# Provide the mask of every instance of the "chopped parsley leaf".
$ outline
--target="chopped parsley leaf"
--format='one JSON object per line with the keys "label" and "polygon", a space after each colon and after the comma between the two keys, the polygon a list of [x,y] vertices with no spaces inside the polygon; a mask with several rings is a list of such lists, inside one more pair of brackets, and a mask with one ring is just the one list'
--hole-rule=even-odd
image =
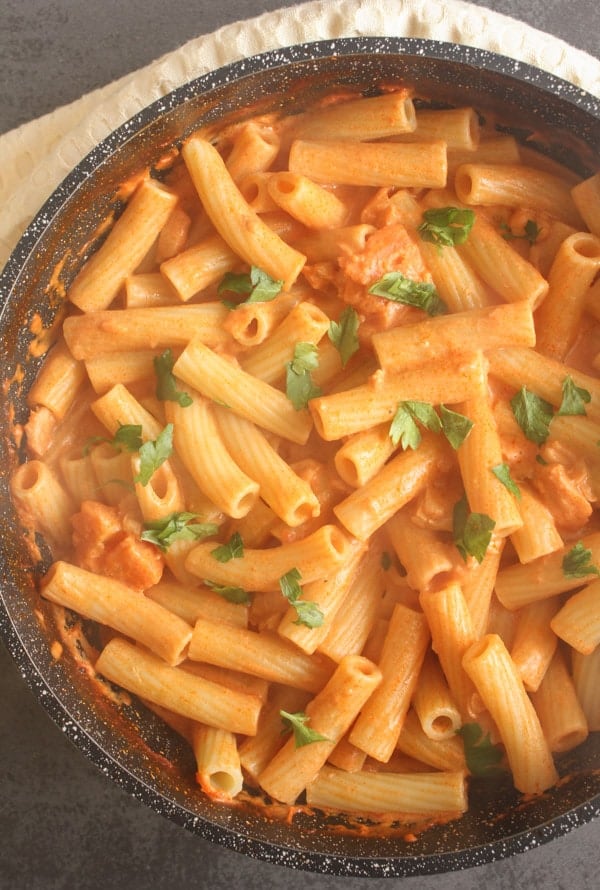
{"label": "chopped parsley leaf", "polygon": [[493,745],[488,732],[484,737],[482,727],[477,723],[465,723],[457,732],[463,739],[467,767],[470,773],[474,776],[485,778],[493,778],[504,772],[499,765],[503,758],[503,750],[497,745]]}
{"label": "chopped parsley leaf", "polygon": [[173,447],[173,424],[167,424],[158,436],[156,440],[146,442],[139,448],[140,463],[140,467],[139,471],[134,478],[134,482],[140,482],[143,486],[147,485],[155,471],[170,457]]}
{"label": "chopped parsley leaf", "polygon": [[589,391],[576,385],[570,375],[567,375],[563,381],[562,386],[562,401],[557,413],[559,416],[586,415],[585,405],[590,403],[591,399],[591,395]]}
{"label": "chopped parsley leaf", "polygon": [[311,372],[318,367],[318,353],[317,348],[314,344],[301,341],[295,344],[293,359],[286,363],[286,394],[296,410],[300,410],[306,407],[309,400],[321,395],[321,389],[312,381]]}
{"label": "chopped parsley leaf", "polygon": [[282,734],[293,732],[295,747],[297,748],[319,741],[330,741],[327,737],[310,728],[307,724],[309,719],[308,715],[303,712],[290,713],[280,709],[280,715],[284,724],[284,729]]}
{"label": "chopped parsley leaf", "polygon": [[494,520],[485,514],[470,512],[466,497],[465,495],[456,504],[453,511],[453,540],[465,563],[469,556],[473,556],[480,564],[483,560],[491,540],[492,532],[496,524]]}
{"label": "chopped parsley leaf", "polygon": [[[266,302],[273,300],[280,292],[283,286],[283,281],[274,279],[263,270],[253,265],[249,273],[226,273],[217,289],[218,294],[225,292],[237,293],[246,296],[245,303]],[[237,304],[226,303],[229,308],[236,308]]]}
{"label": "chopped parsley leaf", "polygon": [[198,514],[187,512],[173,512],[158,520],[144,522],[144,530],[141,535],[142,540],[155,544],[161,551],[166,552],[173,542],[179,540],[197,540],[217,534],[220,527],[215,523],[199,523],[191,521],[198,518]]}
{"label": "chopped parsley leaf", "polygon": [[526,437],[531,441],[539,445],[545,442],[549,434],[549,427],[554,415],[552,405],[523,386],[510,401],[514,417]]}
{"label": "chopped parsley leaf", "polygon": [[97,444],[107,443],[117,450],[133,452],[139,451],[143,443],[142,436],[142,426],[138,424],[120,424],[112,439],[104,436],[94,436],[89,438],[85,444],[84,451],[84,455],[88,455],[90,448]]}
{"label": "chopped parsley leaf", "polygon": [[465,242],[475,222],[475,214],[473,210],[448,207],[427,209],[423,214],[423,221],[417,229],[423,241],[435,243],[440,248],[444,246],[454,246]]}
{"label": "chopped parsley leaf", "polygon": [[508,491],[514,495],[517,499],[521,499],[521,492],[518,486],[512,478],[509,465],[504,463],[491,467],[491,471],[496,477],[505,487]]}
{"label": "chopped parsley leaf", "polygon": [[442,430],[448,441],[454,450],[458,450],[469,434],[473,426],[473,422],[467,417],[446,407],[442,404],[440,407],[440,414]]}
{"label": "chopped parsley leaf", "polygon": [[524,226],[523,234],[519,234],[513,233],[509,226],[505,223],[501,226],[503,235],[506,240],[526,240],[531,246],[535,244],[540,234],[541,230],[534,220],[528,219]]}
{"label": "chopped parsley leaf", "polygon": [[173,356],[172,351],[169,347],[159,356],[154,357],[153,363],[157,380],[156,393],[156,397],[162,401],[172,401],[176,402],[183,407],[189,407],[192,403],[192,399],[189,394],[178,389],[176,379],[172,372],[173,367],[175,362]]}
{"label": "chopped parsley leaf", "polygon": [[297,619],[294,623],[300,625],[304,625],[311,628],[323,626],[324,616],[321,610],[316,603],[310,601],[300,600],[302,593],[302,589],[300,585],[301,575],[300,571],[295,567],[291,569],[279,579],[279,583],[280,589],[283,595],[295,610],[297,615]]}
{"label": "chopped parsley leaf", "polygon": [[339,321],[331,321],[328,333],[329,338],[339,352],[343,368],[349,360],[359,348],[358,330],[359,324],[359,316],[355,309],[351,306],[347,306],[340,315]]}
{"label": "chopped parsley leaf", "polygon": [[242,588],[234,586],[224,585],[220,585],[204,578],[204,585],[228,601],[237,604],[248,604],[251,600],[250,594]]}
{"label": "chopped parsley leaf", "polygon": [[600,569],[591,562],[592,556],[591,550],[585,548],[582,541],[578,541],[564,557],[562,561],[562,567],[563,573],[567,578],[574,579],[583,578],[589,575],[600,575]]}
{"label": "chopped parsley leaf", "polygon": [[219,546],[211,551],[211,555],[219,562],[224,563],[236,558],[242,558],[244,554],[243,542],[239,532],[235,532],[231,537],[228,542]]}
{"label": "chopped parsley leaf", "polygon": [[412,401],[404,401],[399,404],[389,429],[390,438],[395,446],[399,443],[403,449],[416,449],[420,443],[422,438],[417,423],[417,421],[433,432],[439,432],[442,427],[440,419],[432,405],[424,402]]}
{"label": "chopped parsley leaf", "polygon": [[406,277],[400,272],[389,272],[384,275],[369,288],[369,293],[378,296],[397,302],[424,310],[428,315],[433,316],[445,314],[448,310],[446,305],[439,296],[433,284],[427,282],[415,281]]}

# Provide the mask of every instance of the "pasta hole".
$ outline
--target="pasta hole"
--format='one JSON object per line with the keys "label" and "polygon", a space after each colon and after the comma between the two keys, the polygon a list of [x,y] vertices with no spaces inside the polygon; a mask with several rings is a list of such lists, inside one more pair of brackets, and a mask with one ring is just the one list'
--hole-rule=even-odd
{"label": "pasta hole", "polygon": [[477,114],[474,112],[469,115],[468,122],[468,138],[473,147],[477,147],[480,137],[480,129],[479,120]]}
{"label": "pasta hole", "polygon": [[252,318],[245,328],[245,337],[247,341],[254,340],[258,333],[259,327],[258,321],[256,318]]}
{"label": "pasta hole", "polygon": [[440,737],[452,733],[454,729],[454,724],[452,720],[449,716],[440,714],[431,721],[431,730],[436,736]]}
{"label": "pasta hole", "polygon": [[169,480],[163,466],[158,468],[154,473],[151,480],[152,489],[159,500],[165,499],[169,493]]}
{"label": "pasta hole", "polygon": [[348,547],[348,540],[340,529],[332,525],[329,530],[330,534],[329,538],[332,549],[341,556],[344,555]]}
{"label": "pasta hole", "polygon": [[582,257],[594,260],[600,260],[600,239],[592,235],[585,233],[579,233],[575,236],[573,236],[572,247],[575,253]]}
{"label": "pasta hole", "polygon": [[555,740],[553,748],[558,752],[568,751],[571,750],[582,743],[585,739],[585,734],[580,730],[573,730],[573,731],[562,736]]}
{"label": "pasta hole", "polygon": [[470,172],[464,167],[460,167],[457,171],[455,177],[455,191],[460,200],[467,202],[471,196],[473,188],[473,181]]}
{"label": "pasta hole", "polygon": [[240,494],[238,500],[231,504],[231,515],[235,518],[241,518],[249,512],[256,502],[257,498],[257,487],[253,487],[248,490]]}
{"label": "pasta hole", "polygon": [[409,125],[409,128],[415,129],[417,125],[417,121],[415,108],[412,99],[406,99],[404,103],[404,113],[406,120]]}
{"label": "pasta hole", "polygon": [[347,484],[357,487],[360,485],[357,468],[353,460],[343,455],[336,456],[335,464],[339,475]]}
{"label": "pasta hole", "polygon": [[274,182],[274,186],[280,193],[285,195],[290,194],[296,190],[296,185],[295,180],[289,177],[283,175],[277,177]]}
{"label": "pasta hole", "polygon": [[300,524],[313,518],[319,514],[319,510],[315,508],[315,504],[308,501],[305,501],[298,504],[295,508],[288,524],[295,526]]}
{"label": "pasta hole", "polygon": [[38,466],[33,462],[27,462],[18,470],[18,480],[22,489],[27,490],[32,490],[37,486],[40,480],[40,474]]}
{"label": "pasta hole", "polygon": [[366,659],[361,659],[361,663],[357,667],[357,672],[366,677],[371,677],[376,675],[379,673],[379,669],[376,664]]}
{"label": "pasta hole", "polygon": [[237,793],[237,785],[236,778],[231,774],[224,771],[217,771],[210,774],[208,778],[210,785],[214,791],[229,794]]}
{"label": "pasta hole", "polygon": [[215,793],[219,794],[223,794],[229,797],[235,797],[241,790],[239,779],[234,775],[223,770],[215,770],[215,772],[210,774],[206,777],[209,788]]}

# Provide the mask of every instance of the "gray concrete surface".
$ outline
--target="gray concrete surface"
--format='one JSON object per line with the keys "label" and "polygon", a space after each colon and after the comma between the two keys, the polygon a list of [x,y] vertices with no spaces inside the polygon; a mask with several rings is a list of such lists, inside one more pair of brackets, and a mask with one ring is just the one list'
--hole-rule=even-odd
{"label": "gray concrete surface", "polygon": [[[291,871],[247,858],[193,836],[144,807],[107,781],[63,736],[38,705],[0,643],[0,890],[82,890],[198,888],[264,890],[285,886],[291,890],[339,890],[349,882],[345,879]],[[293,3],[278,0],[17,0],[0,0],[0,133],[13,128],[149,62],[192,37],[228,23]],[[587,890],[598,886],[599,820],[537,849],[500,862],[449,875],[404,879],[405,890],[505,890],[526,887],[536,890]],[[597,55],[600,12],[597,0],[480,0],[479,4],[518,18]],[[350,881],[356,890],[396,886],[400,880],[355,878]]]}

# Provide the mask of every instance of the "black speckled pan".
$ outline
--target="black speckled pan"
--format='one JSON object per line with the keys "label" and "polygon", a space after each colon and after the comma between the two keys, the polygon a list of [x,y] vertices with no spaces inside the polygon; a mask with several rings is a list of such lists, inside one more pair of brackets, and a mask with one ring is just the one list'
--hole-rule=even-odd
{"label": "black speckled pan", "polygon": [[296,816],[291,824],[274,821],[254,810],[221,807],[208,802],[193,785],[191,756],[175,736],[141,707],[118,707],[95,691],[86,674],[66,658],[55,662],[48,651],[51,634],[47,609],[35,592],[36,567],[17,531],[19,525],[7,494],[7,475],[17,456],[10,442],[10,420],[25,417],[25,395],[39,363],[31,357],[32,321],[38,312],[48,325],[60,307],[60,295],[51,279],[52,269],[63,259],[60,281],[68,285],[82,261],[82,249],[99,223],[113,210],[119,183],[161,155],[193,129],[259,103],[262,108],[297,108],[323,90],[345,83],[369,92],[381,82],[401,80],[416,87],[419,94],[441,103],[475,105],[484,115],[493,114],[521,139],[531,137],[553,156],[585,175],[600,168],[600,102],[579,89],[548,74],[497,55],[467,47],[418,39],[346,39],[296,46],[238,62],[188,84],[150,106],[109,136],[72,171],[34,219],[11,257],[0,280],[2,355],[3,390],[0,478],[2,589],[0,630],[25,679],[63,732],[108,776],[153,809],[198,834],[250,856],[300,869],[350,876],[396,877],[452,871],[489,862],[535,847],[597,816],[600,809],[600,733],[560,762],[562,785],[533,801],[523,802],[507,784],[472,784],[470,812],[457,822],[431,828],[409,843],[400,836],[350,835],[316,814]]}

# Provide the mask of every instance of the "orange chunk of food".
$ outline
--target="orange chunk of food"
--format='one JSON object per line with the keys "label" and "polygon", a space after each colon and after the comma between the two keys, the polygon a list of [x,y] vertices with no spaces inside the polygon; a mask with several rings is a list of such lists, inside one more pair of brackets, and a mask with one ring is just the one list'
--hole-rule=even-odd
{"label": "orange chunk of food", "polygon": [[369,293],[369,288],[388,272],[399,272],[407,278],[414,281],[431,283],[431,276],[425,265],[418,246],[401,223],[383,227],[367,238],[364,249],[357,253],[339,257],[339,265],[345,277],[340,290],[340,297],[366,316],[372,329],[383,330],[406,322],[422,319],[422,311]]}
{"label": "orange chunk of food", "polygon": [[159,550],[153,545],[140,539],[137,528],[126,515],[121,515],[118,508],[94,501],[84,501],[79,512],[73,516],[73,542],[76,563],[83,568],[101,575],[113,577],[134,588],[143,590],[157,583],[161,578],[164,565],[164,560]]}
{"label": "orange chunk of food", "polygon": [[157,547],[134,536],[130,533],[126,533],[106,548],[102,564],[105,575],[116,578],[129,586],[139,590],[144,590],[156,584],[161,578],[164,564],[162,556]]}
{"label": "orange chunk of food", "polygon": [[96,501],[83,501],[79,512],[72,517],[73,533],[72,537],[77,564],[90,571],[101,572],[100,566],[107,543],[122,532],[122,522],[116,508]]}
{"label": "orange chunk of food", "polygon": [[563,463],[553,462],[542,466],[538,465],[533,480],[533,484],[552,513],[558,528],[568,532],[576,532],[584,526],[593,511],[591,502],[595,499],[590,488],[587,469],[583,461],[579,460],[568,466]]}

